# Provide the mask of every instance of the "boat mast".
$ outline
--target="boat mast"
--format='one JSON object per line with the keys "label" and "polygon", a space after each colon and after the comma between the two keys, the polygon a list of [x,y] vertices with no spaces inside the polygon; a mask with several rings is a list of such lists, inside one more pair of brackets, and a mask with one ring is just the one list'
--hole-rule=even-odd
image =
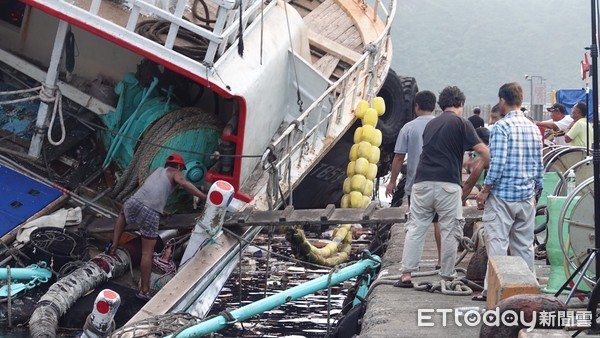
{"label": "boat mast", "polygon": [[[47,73],[45,83],[42,84],[42,91],[47,91],[47,93],[51,98],[56,97],[55,93],[57,89],[57,84],[59,69],[63,51],[66,35],[70,25],[66,21],[60,20],[59,23],[51,56],[50,64]],[[31,142],[28,154],[35,158],[39,158],[41,152],[44,136],[48,131],[48,112],[53,108],[54,102],[47,103],[42,100],[40,100],[35,130]]]}

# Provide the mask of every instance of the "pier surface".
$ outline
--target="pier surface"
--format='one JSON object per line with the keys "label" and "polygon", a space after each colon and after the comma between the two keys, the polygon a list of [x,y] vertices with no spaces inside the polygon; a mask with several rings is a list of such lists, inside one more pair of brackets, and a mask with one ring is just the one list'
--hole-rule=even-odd
{"label": "pier surface", "polygon": [[[444,295],[437,291],[433,293],[411,289],[399,288],[387,283],[377,284],[367,299],[367,309],[362,322],[361,338],[418,337],[479,337],[480,329],[480,324],[472,326],[466,325],[462,318],[455,319],[455,310],[460,309],[464,312],[472,309],[477,310],[485,309],[486,303],[472,300],[473,295],[463,296]],[[389,278],[400,275],[400,265],[405,235],[403,222],[393,225],[387,250],[382,259],[382,267],[379,279]],[[437,261],[437,252],[433,232],[433,226],[431,226],[428,233],[420,266],[420,272],[434,271]],[[541,287],[545,286],[550,268],[545,261],[539,260],[536,264],[536,274]],[[413,283],[424,280],[434,282],[440,280],[436,273],[428,276],[418,277],[413,276]],[[458,266],[466,268],[473,253],[469,253]],[[447,311],[453,309],[445,315],[435,310]],[[421,325],[419,325],[419,310],[421,310]],[[399,208],[399,212],[404,212],[405,208]],[[576,303],[576,298],[569,305]],[[582,333],[580,337],[588,336]]]}

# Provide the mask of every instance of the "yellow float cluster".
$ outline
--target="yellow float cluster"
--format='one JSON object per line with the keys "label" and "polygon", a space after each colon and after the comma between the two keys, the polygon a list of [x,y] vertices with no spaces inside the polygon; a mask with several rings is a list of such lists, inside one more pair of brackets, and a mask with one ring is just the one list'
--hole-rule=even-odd
{"label": "yellow float cluster", "polygon": [[347,177],[343,184],[343,190],[344,194],[341,201],[342,208],[365,208],[370,203],[373,192],[374,183],[377,173],[377,166],[380,156],[380,151],[379,147],[382,141],[382,132],[376,128],[378,117],[384,114],[385,110],[385,103],[382,97],[377,97],[373,99],[373,106],[371,107],[368,101],[360,100],[354,112],[356,117],[362,120],[362,127],[358,127],[354,134],[354,144],[350,151],[349,157],[350,161],[347,167]]}

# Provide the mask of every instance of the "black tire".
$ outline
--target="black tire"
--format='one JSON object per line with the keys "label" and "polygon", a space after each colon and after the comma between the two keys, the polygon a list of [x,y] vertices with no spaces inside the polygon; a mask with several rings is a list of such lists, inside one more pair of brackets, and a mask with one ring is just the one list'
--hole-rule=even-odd
{"label": "black tire", "polygon": [[[346,169],[349,161],[348,154],[353,143],[353,135],[357,127],[361,126],[361,121],[357,119],[354,124],[302,181],[293,192],[293,204],[296,209],[308,209],[323,208],[328,204],[334,204],[340,207],[340,201],[343,195],[342,187],[346,174]],[[379,118],[377,128],[381,130],[383,142],[380,147],[381,153],[377,177],[386,176],[390,171],[392,161],[394,156],[393,151],[397,136],[403,125],[414,118],[414,106],[413,102],[414,96],[418,90],[415,79],[411,77],[399,77],[391,68],[378,95],[384,98],[386,106],[386,113]],[[401,201],[401,197],[397,196],[397,203]]]}
{"label": "black tire", "polygon": [[395,143],[400,129],[408,122],[415,118],[414,105],[414,97],[418,91],[418,87],[415,78],[411,77],[401,77],[396,74],[394,70],[390,69],[383,86],[377,95],[384,99],[386,106],[386,113],[380,117],[376,127],[382,132],[382,141],[381,150],[385,152],[393,153]]}

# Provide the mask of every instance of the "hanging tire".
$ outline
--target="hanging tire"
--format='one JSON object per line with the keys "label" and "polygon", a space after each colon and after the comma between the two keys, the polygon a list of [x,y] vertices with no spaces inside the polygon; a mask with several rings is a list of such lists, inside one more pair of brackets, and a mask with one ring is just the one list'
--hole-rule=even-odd
{"label": "hanging tire", "polygon": [[382,141],[381,150],[385,152],[393,153],[397,137],[400,130],[405,124],[415,118],[414,105],[414,97],[418,91],[418,87],[415,78],[411,77],[401,77],[396,74],[394,70],[390,69],[383,85],[378,94],[384,99],[386,106],[386,113],[380,117],[376,127],[382,132]]}

